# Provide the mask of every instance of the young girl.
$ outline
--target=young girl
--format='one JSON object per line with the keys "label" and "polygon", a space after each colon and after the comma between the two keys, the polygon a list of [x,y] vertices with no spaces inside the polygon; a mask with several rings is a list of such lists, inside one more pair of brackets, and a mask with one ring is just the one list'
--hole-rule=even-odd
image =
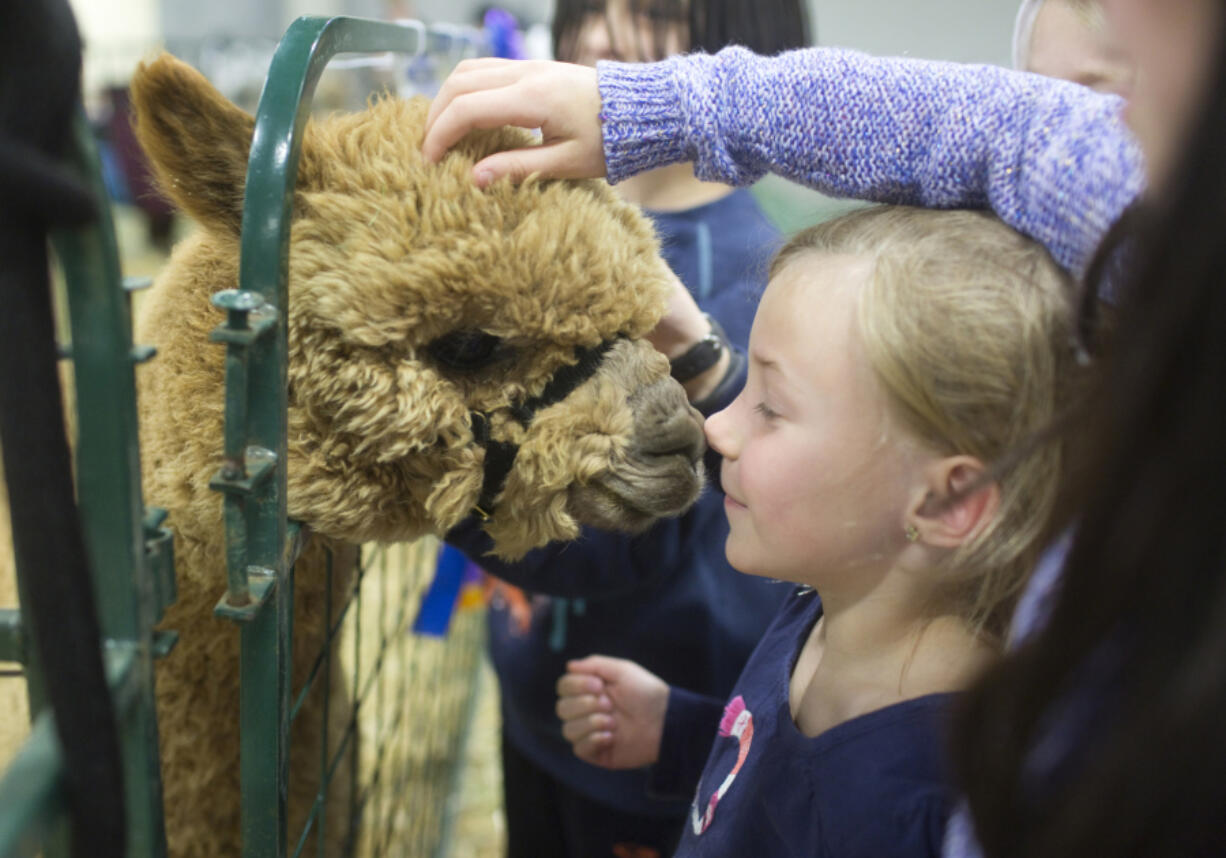
{"label": "young girl", "polygon": [[949,694],[962,688],[998,654],[1012,604],[1036,558],[1062,469],[1059,445],[1044,446],[998,479],[991,465],[1051,421],[1074,372],[1068,312],[1069,282],[1043,249],[986,214],[880,207],[857,212],[801,233],[777,256],[751,332],[747,385],[731,406],[707,419],[708,442],[723,458],[721,477],[730,529],[727,559],[741,572],[798,583],[723,704],[669,686],[632,663],[597,656],[574,662],[559,682],[558,713],[579,757],[613,768],[655,764],[657,786],[679,779],[702,758],[693,737],[706,722],[719,723],[677,855],[937,855],[951,804],[942,759]]}

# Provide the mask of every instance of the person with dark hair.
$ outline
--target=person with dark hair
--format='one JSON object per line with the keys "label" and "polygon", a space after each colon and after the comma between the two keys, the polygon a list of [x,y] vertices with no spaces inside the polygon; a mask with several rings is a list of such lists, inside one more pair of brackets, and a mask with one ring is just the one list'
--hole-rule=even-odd
{"label": "person with dark hair", "polygon": [[[549,176],[608,175],[612,181],[651,165],[693,159],[698,175],[744,183],[769,169],[832,193],[935,206],[989,205],[1009,223],[1044,242],[1059,261],[1117,297],[1116,323],[1109,339],[1086,319],[1080,329],[1095,336],[1099,383],[1058,427],[1086,451],[1053,532],[1066,531],[1033,575],[1014,622],[1015,651],[970,691],[953,733],[953,763],[970,811],[945,844],[947,856],[1226,855],[1226,574],[1226,453],[1226,392],[1226,246],[1219,235],[1226,218],[1226,10],[1218,0],[1104,0],[1103,7],[1119,47],[1138,74],[1123,120],[1124,101],[1057,80],[992,68],[881,59],[819,48],[764,60],[734,49],[638,67],[603,64],[596,73],[571,66],[469,64],[458,69],[434,104],[423,150],[434,159],[471,128],[514,123],[542,127],[543,146],[487,159],[473,169],[478,184],[534,172]],[[694,311],[679,302],[667,328]]]}
{"label": "person with dark hair", "polygon": [[[1087,451],[1080,477],[1070,488],[1062,521],[1071,528],[1062,545],[1037,572],[1030,598],[1018,608],[1014,655],[980,681],[955,722],[954,761],[972,813],[948,852],[958,856],[1218,856],[1226,854],[1226,522],[1226,457],[1220,443],[1226,415],[1226,245],[1220,236],[1226,217],[1226,8],[1216,0],[1103,0],[1113,32],[1139,71],[1126,116],[1145,152],[1150,190],[1104,242],[1087,278],[1084,309],[1104,290],[1118,295],[1117,315],[1108,334],[1083,321],[1088,347],[1100,354],[1099,383],[1065,429]],[[1111,263],[1124,243],[1127,263],[1123,270]]]}
{"label": "person with dark hair", "polygon": [[609,40],[608,55],[596,58],[641,61],[662,58],[685,51],[712,53],[730,45],[742,45],[760,54],[769,55],[808,45],[809,30],[805,6],[792,0],[759,0],[753,3],[734,0],[557,0],[552,25],[555,56],[564,61],[590,64],[592,45],[583,45],[582,30],[592,24],[605,28]]}
{"label": "person with dark hair", "polygon": [[[786,586],[737,574],[723,556],[728,527],[719,495],[707,491],[690,511],[634,537],[587,528],[577,542],[540,549],[511,564],[485,555],[490,543],[475,519],[458,526],[446,538],[496,577],[489,615],[489,651],[501,691],[503,768],[509,856],[529,858],[668,855],[679,838],[694,783],[682,783],[666,792],[656,788],[647,769],[611,772],[576,759],[562,735],[553,686],[569,660],[605,651],[643,663],[677,685],[700,695],[726,696],[787,592]],[[697,316],[691,329],[696,336],[673,351],[673,375],[684,382],[704,413],[724,406],[737,390],[721,383],[732,358],[728,343],[744,348],[771,254],[781,239],[748,190],[698,180],[688,164],[653,169],[617,187],[622,197],[643,207],[660,237],[662,254],[707,317]],[[801,46],[806,40],[802,0],[608,0],[560,0],[553,23],[556,54],[592,66],[599,60],[647,61],[696,47],[718,48],[735,41],[767,54]],[[714,740],[718,723],[690,737],[702,749]]]}

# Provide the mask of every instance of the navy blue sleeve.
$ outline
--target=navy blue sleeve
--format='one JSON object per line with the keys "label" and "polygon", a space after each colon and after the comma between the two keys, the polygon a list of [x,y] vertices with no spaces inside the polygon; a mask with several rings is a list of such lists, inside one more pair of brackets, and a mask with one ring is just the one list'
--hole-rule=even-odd
{"label": "navy blue sleeve", "polygon": [[725,701],[671,686],[659,757],[649,772],[648,790],[653,797],[665,799],[688,799],[693,795],[703,770],[721,719]]}
{"label": "navy blue sleeve", "polygon": [[722,504],[709,502],[698,504],[683,516],[658,521],[644,533],[634,536],[584,527],[575,542],[555,542],[531,551],[518,561],[508,562],[489,554],[493,544],[476,517],[470,517],[448,533],[444,539],[493,575],[533,593],[568,598],[593,598],[619,596],[692,568],[696,549],[723,552],[723,539],[716,534],[723,515]]}

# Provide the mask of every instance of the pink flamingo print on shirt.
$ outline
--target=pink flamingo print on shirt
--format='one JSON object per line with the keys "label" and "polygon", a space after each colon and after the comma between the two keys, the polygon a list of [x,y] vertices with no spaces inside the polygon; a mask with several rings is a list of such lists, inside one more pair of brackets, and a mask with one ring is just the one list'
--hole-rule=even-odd
{"label": "pink flamingo print on shirt", "polygon": [[736,738],[739,742],[738,757],[732,769],[709,799],[704,813],[699,813],[700,792],[696,792],[691,808],[691,823],[695,834],[700,835],[707,830],[713,820],[716,808],[721,798],[727,791],[747,758],[753,736],[753,718],[742,697],[738,695],[726,707],[719,726],[719,736]]}

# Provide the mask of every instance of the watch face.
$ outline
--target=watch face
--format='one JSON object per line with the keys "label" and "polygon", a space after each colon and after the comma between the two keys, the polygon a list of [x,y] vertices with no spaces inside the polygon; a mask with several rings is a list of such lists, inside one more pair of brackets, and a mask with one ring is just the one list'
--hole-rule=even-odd
{"label": "watch face", "polygon": [[704,314],[711,324],[711,330],[704,338],[693,345],[683,354],[670,361],[670,373],[675,380],[684,383],[709,369],[717,363],[724,348],[725,340],[722,331],[717,322],[708,315]]}

